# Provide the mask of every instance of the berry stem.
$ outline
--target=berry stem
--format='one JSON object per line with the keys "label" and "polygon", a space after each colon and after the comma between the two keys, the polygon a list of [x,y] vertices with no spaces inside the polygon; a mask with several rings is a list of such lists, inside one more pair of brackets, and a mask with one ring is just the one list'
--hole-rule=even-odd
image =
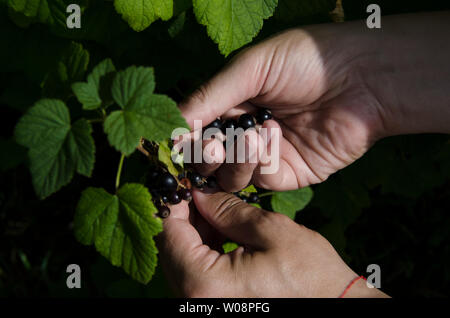
{"label": "berry stem", "polygon": [[97,123],[103,123],[104,119],[103,121],[103,118],[98,118],[94,119],[91,119],[87,120],[88,122],[92,124]]}
{"label": "berry stem", "polygon": [[104,120],[107,116],[107,114],[104,108],[101,108],[101,112],[103,119]]}
{"label": "berry stem", "polygon": [[277,192],[271,191],[270,192],[266,192],[262,194],[258,194],[259,198],[260,198],[273,195]]}
{"label": "berry stem", "polygon": [[115,184],[116,190],[119,188],[120,184],[120,180],[123,164],[125,156],[125,154],[122,154],[120,159],[118,168],[116,176],[116,180]]}

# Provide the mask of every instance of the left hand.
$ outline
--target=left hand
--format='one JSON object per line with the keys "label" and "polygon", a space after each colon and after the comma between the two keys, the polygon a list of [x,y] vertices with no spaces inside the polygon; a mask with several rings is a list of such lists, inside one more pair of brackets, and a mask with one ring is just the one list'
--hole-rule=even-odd
{"label": "left hand", "polygon": [[[231,194],[220,192],[209,194],[196,189],[194,193],[194,201],[199,213],[190,210],[186,201],[171,207],[171,214],[164,222],[164,231],[157,238],[163,267],[173,288],[180,296],[189,297],[338,297],[350,281],[357,276],[343,261],[328,241],[318,233],[296,223],[284,215],[255,208]],[[382,297],[387,295],[374,288],[369,289],[362,280],[353,287],[349,296],[364,297]],[[230,253],[224,254],[220,249],[225,237],[240,244],[241,247]]]}

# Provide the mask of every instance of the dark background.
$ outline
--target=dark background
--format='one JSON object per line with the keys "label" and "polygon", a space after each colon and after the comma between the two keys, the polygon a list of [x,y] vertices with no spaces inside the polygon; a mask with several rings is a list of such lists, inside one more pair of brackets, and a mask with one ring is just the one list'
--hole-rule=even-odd
{"label": "dark background", "polygon": [[[62,91],[49,92],[40,85],[70,39],[81,42],[91,55],[90,68],[106,57],[111,57],[119,70],[132,64],[155,66],[158,92],[167,94],[179,102],[228,61],[220,55],[215,44],[207,37],[205,28],[196,22],[191,9],[187,8],[184,28],[174,39],[166,32],[171,22],[156,22],[143,32],[133,32],[113,10],[110,2],[96,1],[90,12],[95,12],[91,24],[87,14],[85,32],[71,33],[37,24],[22,28],[13,23],[0,0],[0,93],[1,124],[0,150],[0,296],[75,296],[166,297],[171,295],[160,269],[147,286],[132,281],[121,270],[112,266],[91,247],[82,246],[74,238],[71,223],[80,192],[89,185],[113,187],[118,156],[108,145],[100,127],[94,127],[97,152],[96,164],[92,180],[76,175],[72,183],[42,202],[35,197],[27,167],[25,150],[13,142],[12,135],[15,124],[24,111],[41,97],[59,97]],[[449,297],[450,279],[450,137],[443,135],[417,135],[388,138],[377,143],[363,158],[319,185],[313,186],[314,198],[310,205],[297,214],[297,221],[325,235],[354,270],[364,275],[367,265],[374,263],[382,267],[382,290],[395,297]],[[294,16],[291,20],[278,18],[277,14],[266,22],[256,41],[290,27],[304,24],[331,22],[327,13]],[[383,14],[450,9],[448,1],[386,1],[376,1],[381,6]],[[347,20],[367,18],[366,6],[374,1],[343,0]],[[71,263],[80,264],[82,272],[82,289],[67,290],[65,269]],[[145,167],[139,157],[135,155],[125,163],[124,180],[140,180]],[[67,96],[66,102],[71,108],[71,117],[81,116],[81,110],[73,96]],[[178,6],[180,13],[185,8]]]}

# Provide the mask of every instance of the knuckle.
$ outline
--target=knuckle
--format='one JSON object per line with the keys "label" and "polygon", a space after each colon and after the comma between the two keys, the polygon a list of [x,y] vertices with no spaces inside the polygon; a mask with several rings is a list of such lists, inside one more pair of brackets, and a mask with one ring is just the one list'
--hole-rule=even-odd
{"label": "knuckle", "polygon": [[268,214],[268,218],[269,218],[271,223],[281,227],[289,226],[291,225],[293,221],[287,216],[281,213],[273,212],[269,212]]}
{"label": "knuckle", "polygon": [[[275,229],[279,229],[280,221],[280,219],[278,213],[269,212],[264,210],[260,210],[262,211],[251,211],[254,212],[261,212],[263,213],[258,213],[251,218],[251,222],[252,222],[254,227],[263,233],[272,233]],[[249,208],[254,209],[253,207],[249,206]]]}
{"label": "knuckle", "polygon": [[216,218],[218,222],[224,222],[226,221],[230,214],[234,214],[235,209],[239,208],[237,207],[242,207],[244,204],[240,199],[232,195],[226,194],[221,194],[223,197],[219,199],[219,203],[216,210]]}

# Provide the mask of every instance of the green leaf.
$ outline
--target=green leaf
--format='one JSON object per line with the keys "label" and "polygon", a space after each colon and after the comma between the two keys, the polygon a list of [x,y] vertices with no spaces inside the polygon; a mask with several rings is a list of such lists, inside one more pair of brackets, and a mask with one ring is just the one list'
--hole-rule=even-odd
{"label": "green leaf", "polygon": [[168,31],[169,35],[173,38],[180,33],[184,26],[186,18],[185,12],[182,12],[181,14],[177,16],[175,20],[173,21],[168,29]]}
{"label": "green leaf", "polygon": [[11,20],[12,21],[18,26],[21,28],[26,28],[32,23],[34,19],[29,17],[28,17],[20,12],[18,12],[12,9],[13,8],[8,8],[8,15]]}
{"label": "green leaf", "polygon": [[162,231],[162,221],[154,216],[157,211],[152,202],[150,192],[141,184],[125,184],[118,191],[115,196],[100,188],[89,188],[84,191],[78,204],[74,220],[74,230],[76,238],[83,244],[88,245],[94,244],[98,252],[108,259],[113,265],[121,267],[134,279],[145,284],[150,281],[154,273],[157,262],[157,250],[153,237]]}
{"label": "green leaf", "polygon": [[159,143],[158,152],[158,160],[165,165],[169,172],[173,175],[177,176],[181,171],[181,170],[177,168],[172,160],[171,155],[171,150],[169,146],[168,145],[168,140],[165,140]]}
{"label": "green leaf", "polygon": [[106,119],[104,125],[104,129],[110,143],[113,146],[119,151],[127,155],[131,154],[138,145],[140,138],[143,137],[151,141],[159,142],[164,140],[170,138],[174,129],[180,127],[188,128],[186,121],[182,116],[175,102],[168,97],[163,95],[152,94],[155,85],[152,68],[141,67],[137,68],[133,66],[124,71],[117,74],[113,82],[112,89],[112,96],[117,103],[122,109],[111,113]]}
{"label": "green leaf", "polygon": [[120,106],[125,109],[128,106],[135,105],[137,100],[140,100],[144,97],[151,95],[153,92],[155,87],[154,70],[150,67],[142,67],[130,66],[126,70],[118,72],[113,81],[111,89],[113,98],[117,103]]}
{"label": "green leaf", "polygon": [[218,0],[214,1],[208,0],[193,0],[194,12],[199,23],[207,27],[208,34],[214,42],[218,44],[220,52],[226,56],[233,51],[252,41],[252,40],[258,33],[263,25],[263,20],[272,16],[277,5],[278,0]]}
{"label": "green leaf", "polygon": [[136,31],[141,31],[145,29],[153,22],[160,18],[163,20],[167,20],[171,18],[173,14],[173,0],[115,0],[114,3],[117,12],[122,15],[122,18],[127,21],[131,28],[132,28]]}
{"label": "green leaf", "polygon": [[110,104],[112,97],[108,94],[109,90],[102,89],[109,84],[109,80],[116,70],[111,60],[112,59],[105,59],[97,65],[87,77],[87,82],[79,82],[72,84],[72,89],[76,96],[79,102],[83,105],[83,109],[90,110],[96,109],[102,106],[106,108]]}
{"label": "green leaf", "polygon": [[327,14],[333,10],[336,6],[336,0],[278,0],[278,6],[273,18],[286,22],[300,22],[300,19],[322,13]]}
{"label": "green leaf", "polygon": [[255,187],[253,186],[255,185],[250,185],[248,186],[242,190],[240,191],[244,192],[253,193],[257,193],[257,191]]}
{"label": "green leaf", "polygon": [[135,103],[127,106],[124,110],[116,111],[112,112],[106,119],[104,125],[104,129],[110,143],[113,146],[119,151],[127,155],[131,154],[138,145],[141,136],[149,140],[158,142],[171,137],[172,131],[176,128],[181,127],[188,128],[187,124],[175,102],[166,96],[154,94],[135,101]]}
{"label": "green leaf", "polygon": [[16,127],[15,136],[18,143],[29,148],[38,147],[48,141],[61,140],[63,141],[70,129],[70,115],[67,107],[61,100],[47,99],[42,99],[33,106],[27,112],[19,121]]}
{"label": "green leaf", "polygon": [[184,128],[189,129],[188,125],[177,105],[172,99],[164,95],[154,94],[147,100],[148,105],[145,109],[146,116],[149,120],[149,126],[147,127],[148,131],[143,136],[149,140],[154,141],[161,141],[171,137],[172,133],[175,128]]}
{"label": "green leaf", "polygon": [[233,242],[227,242],[222,245],[222,246],[224,253],[229,253],[233,251],[239,247],[239,245]]}
{"label": "green leaf", "polygon": [[[71,0],[8,0],[9,7],[17,13],[21,14],[25,17],[30,18],[30,22],[36,22],[45,23],[52,27],[52,30],[67,30],[67,26],[66,22],[67,16],[66,9],[69,4],[74,2]],[[76,2],[81,8],[83,10],[87,6],[88,2],[87,0],[80,0]]]}
{"label": "green leaf", "polygon": [[95,144],[93,139],[91,135],[92,133],[92,126],[86,119],[80,119],[74,123],[68,135],[67,135],[65,143],[67,144],[70,154],[71,159],[75,161],[76,167],[76,171],[80,174],[89,177],[91,176],[94,165],[95,159]]}
{"label": "green leaf", "polygon": [[75,42],[71,42],[65,53],[63,54],[62,59],[58,64],[58,72],[60,75],[60,79],[64,81],[72,81],[79,80],[83,78],[88,66],[89,62],[89,54],[87,50],[85,50],[81,44]]}
{"label": "green leaf", "polygon": [[55,67],[50,73],[44,83],[44,94],[48,96],[59,97],[63,97],[67,95],[70,90],[70,86],[73,82],[81,80],[83,78],[89,63],[89,54],[87,50],[85,50],[81,44],[72,41],[63,54],[61,60],[57,62]]}
{"label": "green leaf", "polygon": [[301,189],[290,191],[280,192],[276,192],[271,198],[271,205],[273,210],[286,215],[293,219],[295,218],[296,212],[301,210],[312,200],[313,194],[311,188],[307,187]]}
{"label": "green leaf", "polygon": [[83,118],[71,125],[69,111],[66,105],[60,100],[44,99],[39,101],[32,107],[27,112],[19,121],[15,130],[16,141],[29,149],[28,155],[30,162],[30,169],[33,185],[38,196],[44,198],[58,190],[65,185],[69,183],[73,176],[74,171],[86,176],[90,176],[93,169],[95,157],[95,146],[91,134],[92,130],[91,125]]}
{"label": "green leaf", "polygon": [[45,21],[49,18],[50,12],[47,0],[8,0],[9,7],[16,11],[21,13],[28,17],[38,17],[40,21]]}

